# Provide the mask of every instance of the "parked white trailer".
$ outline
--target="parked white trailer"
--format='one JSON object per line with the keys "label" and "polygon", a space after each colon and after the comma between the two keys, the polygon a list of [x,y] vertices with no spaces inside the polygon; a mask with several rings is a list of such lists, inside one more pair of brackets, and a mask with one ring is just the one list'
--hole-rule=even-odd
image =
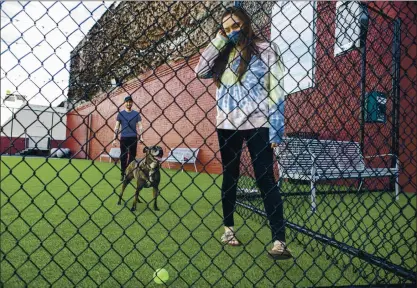
{"label": "parked white trailer", "polygon": [[[1,104],[1,133],[3,147],[7,142],[14,143],[18,139],[24,138],[24,147],[20,147],[16,150],[22,150],[34,149],[48,151],[51,149],[51,141],[57,142],[61,142],[66,139],[66,117],[67,109],[64,107],[54,107],[29,104],[23,96],[14,94],[8,94]],[[2,150],[6,149],[2,147]]]}

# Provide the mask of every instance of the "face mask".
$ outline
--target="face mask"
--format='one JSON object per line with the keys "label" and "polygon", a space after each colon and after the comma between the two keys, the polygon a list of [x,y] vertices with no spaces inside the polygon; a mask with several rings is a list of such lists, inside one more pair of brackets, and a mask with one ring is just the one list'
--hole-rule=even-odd
{"label": "face mask", "polygon": [[238,31],[234,31],[227,35],[229,39],[232,43],[236,45],[239,41],[241,37],[240,38],[241,34],[241,30],[236,30]]}

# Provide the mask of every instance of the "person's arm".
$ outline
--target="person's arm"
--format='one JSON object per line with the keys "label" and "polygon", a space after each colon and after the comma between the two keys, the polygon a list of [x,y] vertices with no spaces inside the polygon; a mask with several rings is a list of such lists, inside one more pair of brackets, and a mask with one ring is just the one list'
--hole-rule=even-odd
{"label": "person's arm", "polygon": [[114,130],[114,136],[113,145],[115,146],[117,143],[118,136],[120,127],[120,123],[117,119]]}
{"label": "person's arm", "polygon": [[139,138],[142,143],[143,141],[143,126],[141,121],[140,121],[138,122],[137,123],[137,128],[139,132],[139,136],[140,134]]}
{"label": "person's arm", "polygon": [[113,146],[116,146],[117,145],[117,141],[120,128],[121,124],[121,115],[119,112],[117,115],[116,122],[114,130],[114,135]]}
{"label": "person's arm", "polygon": [[139,141],[143,142],[143,130],[142,119],[140,113],[138,113],[137,118],[137,126],[136,124],[137,129],[139,132]]}
{"label": "person's arm", "polygon": [[214,65],[214,61],[216,60],[220,53],[225,47],[227,43],[228,39],[227,38],[222,31],[219,31],[215,39],[214,38],[211,42],[202,53],[198,64],[195,69],[195,73],[196,73],[198,78],[207,79],[213,77],[212,69]]}
{"label": "person's arm", "polygon": [[285,95],[283,78],[284,76],[284,66],[282,62],[281,55],[278,47],[275,43],[271,43],[271,47],[273,51],[272,56],[270,59],[269,68],[269,98],[269,121],[270,127],[269,132],[271,146],[275,147],[282,142],[282,138],[284,133],[284,115]]}

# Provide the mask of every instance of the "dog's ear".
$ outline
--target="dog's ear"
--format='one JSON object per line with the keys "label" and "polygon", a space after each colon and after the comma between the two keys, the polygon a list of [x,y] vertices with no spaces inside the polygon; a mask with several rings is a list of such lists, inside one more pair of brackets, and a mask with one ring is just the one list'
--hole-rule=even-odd
{"label": "dog's ear", "polygon": [[143,153],[146,153],[149,149],[149,148],[145,146],[143,150]]}

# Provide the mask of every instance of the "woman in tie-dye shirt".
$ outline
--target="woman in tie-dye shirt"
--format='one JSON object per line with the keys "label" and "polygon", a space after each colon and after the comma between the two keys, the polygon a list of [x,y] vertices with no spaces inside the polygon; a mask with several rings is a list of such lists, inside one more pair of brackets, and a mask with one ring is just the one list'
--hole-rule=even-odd
{"label": "woman in tie-dye shirt", "polygon": [[273,171],[273,149],[281,142],[284,130],[284,113],[283,68],[278,47],[273,43],[263,41],[255,36],[251,26],[251,20],[244,10],[236,7],[227,9],[222,18],[222,27],[215,38],[204,51],[195,70],[199,78],[213,78],[218,88],[216,93],[217,107],[217,129],[223,168],[222,202],[225,231],[222,237],[223,243],[235,246],[241,244],[235,236],[233,214],[235,207],[237,185],[242,147],[245,139],[250,152],[257,182],[264,200],[265,207],[272,231],[273,248],[269,251],[269,255],[275,259],[287,259],[292,257],[291,253],[285,243],[285,227],[283,215],[283,205],[278,187],[275,181]]}

